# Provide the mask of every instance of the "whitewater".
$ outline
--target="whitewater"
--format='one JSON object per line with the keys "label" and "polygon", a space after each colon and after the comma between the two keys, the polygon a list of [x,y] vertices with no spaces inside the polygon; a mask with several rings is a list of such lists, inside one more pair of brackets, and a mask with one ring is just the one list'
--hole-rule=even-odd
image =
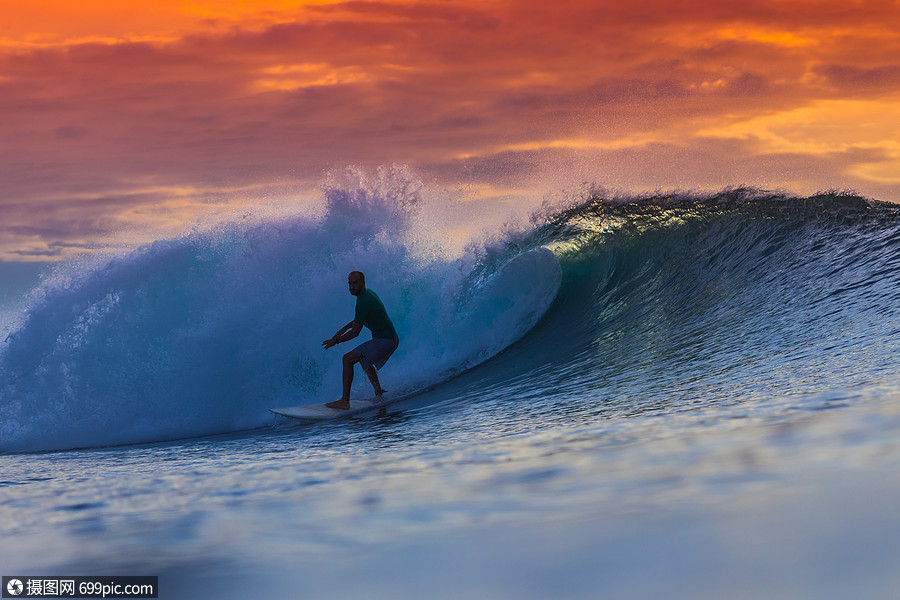
{"label": "whitewater", "polygon": [[[900,470],[900,208],[850,193],[829,192],[807,197],[742,188],[706,194],[617,195],[595,190],[543,206],[525,225],[500,227],[460,249],[434,233],[422,217],[426,189],[396,171],[374,182],[325,186],[322,213],[225,222],[124,252],[80,258],[58,266],[0,311],[0,574],[159,575],[162,598],[239,597],[504,598],[892,598],[900,587]],[[380,375],[383,385],[408,397],[388,409],[313,426],[272,415],[267,408],[330,401],[340,394],[340,357],[353,343],[325,352],[320,343],[353,316],[345,275],[359,269],[385,303],[402,343]],[[357,373],[352,396],[370,396],[367,379]]]}

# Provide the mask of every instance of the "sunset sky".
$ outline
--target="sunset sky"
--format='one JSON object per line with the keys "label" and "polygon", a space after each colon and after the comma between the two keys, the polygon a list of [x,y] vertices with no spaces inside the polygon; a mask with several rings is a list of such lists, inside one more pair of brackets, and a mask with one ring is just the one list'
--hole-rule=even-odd
{"label": "sunset sky", "polygon": [[743,184],[804,194],[827,189],[853,190],[879,200],[900,201],[900,4],[897,0],[687,1],[456,0],[414,1],[100,1],[0,0],[0,260],[55,260],[92,248],[177,234],[205,213],[315,199],[326,172],[348,166],[409,165],[429,189],[466,188],[472,202],[521,201],[589,181],[616,191],[714,190]]}

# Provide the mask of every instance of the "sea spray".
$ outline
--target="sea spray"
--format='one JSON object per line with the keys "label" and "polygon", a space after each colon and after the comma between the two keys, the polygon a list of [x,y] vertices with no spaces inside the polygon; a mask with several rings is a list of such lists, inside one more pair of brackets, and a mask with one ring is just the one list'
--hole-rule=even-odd
{"label": "sea spray", "polygon": [[[410,228],[422,186],[402,168],[380,169],[372,179],[352,171],[330,179],[324,187],[326,210],[322,218],[285,218],[258,223],[230,223],[147,245],[126,254],[71,263],[45,282],[18,328],[11,332],[0,352],[0,450],[35,450],[144,442],[238,430],[272,422],[266,407],[330,401],[340,392],[340,351],[324,352],[319,343],[352,317],[353,299],[346,290],[346,273],[361,269],[386,304],[403,342],[382,377],[386,387],[410,391],[432,385],[496,354],[528,331],[552,302],[560,281],[560,269],[552,253],[529,247],[507,255],[491,276],[471,276],[485,253],[473,249],[464,257],[447,258]],[[367,394],[365,378],[357,378],[354,395]]]}

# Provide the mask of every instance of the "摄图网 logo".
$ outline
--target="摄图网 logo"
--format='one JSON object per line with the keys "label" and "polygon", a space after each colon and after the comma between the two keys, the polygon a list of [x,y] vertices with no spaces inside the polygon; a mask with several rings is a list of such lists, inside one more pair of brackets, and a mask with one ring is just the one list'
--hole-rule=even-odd
{"label": "\u6444\u56fe\u7f51 logo", "polygon": [[22,581],[15,579],[10,579],[7,584],[7,591],[10,595],[17,596],[23,592],[24,588]]}

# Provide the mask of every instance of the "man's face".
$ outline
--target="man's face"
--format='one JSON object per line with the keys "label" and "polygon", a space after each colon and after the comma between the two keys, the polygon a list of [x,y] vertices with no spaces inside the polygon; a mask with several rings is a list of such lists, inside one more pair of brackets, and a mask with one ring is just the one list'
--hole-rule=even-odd
{"label": "man's face", "polygon": [[364,285],[360,276],[356,275],[350,275],[348,278],[348,282],[349,292],[354,296],[359,296],[364,289]]}

